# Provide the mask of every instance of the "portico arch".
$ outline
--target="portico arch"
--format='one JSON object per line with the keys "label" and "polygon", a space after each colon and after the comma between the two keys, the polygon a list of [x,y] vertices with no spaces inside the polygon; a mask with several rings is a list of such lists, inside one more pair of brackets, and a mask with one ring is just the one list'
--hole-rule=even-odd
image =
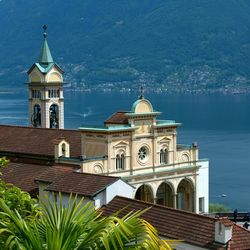
{"label": "portico arch", "polygon": [[174,195],[173,189],[169,183],[164,182],[162,183],[161,183],[157,190],[156,196],[157,198],[156,202],[157,204],[166,206],[170,207],[174,207],[173,197],[174,199],[173,193]]}
{"label": "portico arch", "polygon": [[148,185],[144,184],[140,186],[137,190],[135,194],[135,199],[141,200],[144,201],[153,203],[154,201],[153,197],[153,193],[152,188]]}
{"label": "portico arch", "polygon": [[187,179],[182,179],[178,186],[177,191],[177,208],[180,209],[190,211],[194,211],[194,186],[191,180]]}

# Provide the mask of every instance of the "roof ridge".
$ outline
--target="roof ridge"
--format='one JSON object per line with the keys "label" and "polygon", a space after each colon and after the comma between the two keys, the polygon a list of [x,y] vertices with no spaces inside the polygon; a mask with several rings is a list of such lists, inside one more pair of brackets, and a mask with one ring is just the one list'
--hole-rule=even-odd
{"label": "roof ridge", "polygon": [[239,229],[243,229],[249,233],[250,233],[249,229],[246,229],[246,228],[242,226],[237,224],[238,223],[233,222],[233,228],[235,226],[239,228]]}
{"label": "roof ridge", "polygon": [[216,220],[216,218],[209,217],[204,215],[194,213],[194,212],[187,211],[176,208],[173,208],[166,206],[158,204],[155,204],[148,202],[140,200],[128,198],[129,197],[118,196],[118,195],[113,198],[115,199],[116,197],[124,199],[131,201],[132,200],[138,203],[145,204],[147,204],[153,207],[158,207],[164,209],[168,209],[176,212],[176,211],[183,214],[183,213],[190,214],[194,216],[201,217],[199,218],[204,218],[204,217],[209,219],[215,222]]}
{"label": "roof ridge", "polygon": [[82,174],[94,176],[99,176],[108,178],[113,179],[121,179],[121,177],[114,176],[110,176],[98,174],[89,173],[83,172],[78,172],[74,171],[71,173]]}
{"label": "roof ridge", "polygon": [[30,126],[18,125],[6,124],[8,125],[4,124],[0,124],[0,127],[14,127],[18,128],[31,129],[47,130],[60,131],[65,131],[76,132],[80,133],[80,131],[76,129],[62,129],[56,128],[58,129],[52,128],[41,128],[43,127],[39,128],[32,127]]}

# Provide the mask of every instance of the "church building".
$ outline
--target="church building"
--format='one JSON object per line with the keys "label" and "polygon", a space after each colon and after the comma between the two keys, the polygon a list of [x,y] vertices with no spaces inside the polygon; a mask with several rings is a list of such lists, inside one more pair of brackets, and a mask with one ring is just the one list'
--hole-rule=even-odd
{"label": "church building", "polygon": [[163,120],[159,119],[161,112],[155,111],[151,102],[145,98],[143,94],[132,104],[130,111],[118,111],[109,117],[102,126],[86,126],[80,127],[76,130],[68,130],[64,129],[63,71],[53,60],[47,41],[46,26],[44,26],[44,39],[41,53],[38,62],[34,63],[28,72],[29,112],[30,127],[10,126],[0,125],[0,141],[8,142],[0,145],[0,156],[6,156],[16,161],[21,161],[26,164],[39,162],[48,166],[67,164],[76,166],[77,172],[115,177],[119,177],[133,187],[132,198],[160,205],[201,213],[208,212],[209,198],[209,160],[199,158],[197,142],[187,145],[177,144],[177,129],[181,124],[171,120]]}
{"label": "church building", "polygon": [[[145,201],[170,207],[199,212],[208,212],[208,161],[199,159],[197,142],[190,145],[177,144],[177,129],[181,124],[177,123],[173,120],[159,120],[158,117],[161,113],[154,110],[151,103],[141,95],[139,99],[134,102],[130,111],[120,111],[115,113],[105,121],[103,127],[81,127],[78,129],[81,134],[81,170],[84,172],[109,175],[114,176],[119,176],[135,187],[134,198]],[[62,162],[66,159],[59,156],[58,161]]]}

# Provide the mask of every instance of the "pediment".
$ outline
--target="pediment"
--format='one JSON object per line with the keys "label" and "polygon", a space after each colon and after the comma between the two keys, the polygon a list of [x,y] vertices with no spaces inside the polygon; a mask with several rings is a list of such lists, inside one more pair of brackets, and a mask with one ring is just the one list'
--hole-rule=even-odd
{"label": "pediment", "polygon": [[121,141],[119,142],[113,146],[117,148],[118,147],[125,147],[129,145],[128,143],[124,141]]}
{"label": "pediment", "polygon": [[172,140],[168,137],[163,137],[162,139],[157,142],[161,144],[165,143],[168,143]]}
{"label": "pediment", "polygon": [[64,144],[69,145],[68,141],[65,140],[65,138],[59,137],[51,141],[55,144],[61,146],[61,144],[66,143]]}

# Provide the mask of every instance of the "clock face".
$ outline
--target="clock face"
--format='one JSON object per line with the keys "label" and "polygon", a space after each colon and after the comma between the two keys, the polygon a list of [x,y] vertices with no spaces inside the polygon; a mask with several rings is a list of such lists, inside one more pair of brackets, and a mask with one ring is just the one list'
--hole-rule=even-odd
{"label": "clock face", "polygon": [[140,162],[145,163],[148,159],[148,151],[147,147],[143,146],[139,149],[138,153],[138,157]]}

